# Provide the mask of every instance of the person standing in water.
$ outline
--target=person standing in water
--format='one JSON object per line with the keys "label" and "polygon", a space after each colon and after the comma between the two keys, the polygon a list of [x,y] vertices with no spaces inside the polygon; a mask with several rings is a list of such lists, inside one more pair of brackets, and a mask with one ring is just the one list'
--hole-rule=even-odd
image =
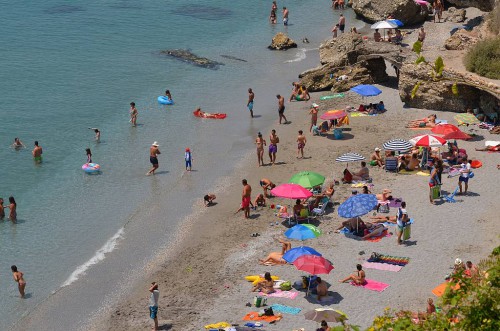
{"label": "person standing in water", "polygon": [[268,145],[266,143],[266,139],[263,139],[261,132],[258,132],[258,136],[255,141],[255,143],[257,147],[258,165],[259,167],[264,165],[263,158],[264,150],[264,146]]}
{"label": "person standing in water", "polygon": [[187,171],[191,171],[192,165],[192,154],[190,150],[190,148],[186,148],[185,151],[185,159],[186,169]]}
{"label": "person standing in water", "polygon": [[42,161],[42,155],[43,151],[41,146],[40,148],[38,141],[35,141],[34,144],[35,146],[32,152],[32,153],[35,163],[41,163]]}
{"label": "person standing in water", "polygon": [[9,220],[13,222],[14,224],[17,220],[17,204],[13,196],[10,196],[9,199],[9,206],[5,207],[8,208],[9,208],[10,212],[9,213]]}
{"label": "person standing in water", "polygon": [[18,269],[16,265],[12,265],[11,268],[11,272],[12,270],[14,280],[18,283],[18,289],[22,299],[23,298],[25,297],[25,289],[26,283],[22,276],[24,275],[22,272],[18,271]]}
{"label": "person standing in water", "polygon": [[94,131],[95,133],[95,139],[98,144],[100,141],[100,137],[101,133],[100,133],[99,129],[95,128],[89,128],[89,129]]}
{"label": "person standing in water", "polygon": [[5,212],[4,209],[5,207],[3,205],[4,201],[3,198],[0,198],[0,220],[4,220],[5,216]]}
{"label": "person standing in water", "polygon": [[346,22],[345,18],[341,12],[340,16],[338,24],[339,24],[339,28],[342,33],[344,33],[345,27],[345,22]]}
{"label": "person standing in water", "polygon": [[17,150],[21,148],[25,148],[26,147],[20,140],[20,139],[16,137],[14,140],[14,144],[13,142],[12,147],[13,148]]}
{"label": "person standing in water", "polygon": [[154,173],[159,166],[159,163],[157,157],[160,153],[161,154],[158,148],[159,146],[159,144],[155,141],[150,148],[150,161],[152,165],[152,167],[149,172],[145,175],[155,174]]}
{"label": "person standing in water", "polygon": [[278,151],[277,145],[279,142],[279,138],[276,134],[276,130],[272,129],[270,137],[269,153],[270,163],[274,165],[276,161],[276,157],[277,149]]}
{"label": "person standing in water", "polygon": [[287,7],[283,7],[283,22],[284,26],[288,26],[288,22],[289,10],[288,11]]}
{"label": "person standing in water", "polygon": [[165,96],[170,100],[172,100],[172,97],[170,91],[167,89],[165,92]]}
{"label": "person standing in water", "polygon": [[289,123],[284,114],[285,108],[284,102],[284,97],[278,94],[276,96],[278,100],[278,105],[279,121],[280,125],[282,123],[282,119],[285,119],[285,124]]}
{"label": "person standing in water", "polygon": [[247,106],[250,112],[252,118],[254,117],[253,113],[254,97],[255,97],[254,93],[250,87],[248,90],[248,99]]}
{"label": "person standing in water", "polygon": [[89,163],[92,163],[92,154],[90,148],[86,148],[87,161],[87,165]]}
{"label": "person standing in water", "polygon": [[131,117],[130,121],[135,128],[136,124],[138,114],[138,110],[136,109],[135,102],[131,102],[130,105],[130,117]]}

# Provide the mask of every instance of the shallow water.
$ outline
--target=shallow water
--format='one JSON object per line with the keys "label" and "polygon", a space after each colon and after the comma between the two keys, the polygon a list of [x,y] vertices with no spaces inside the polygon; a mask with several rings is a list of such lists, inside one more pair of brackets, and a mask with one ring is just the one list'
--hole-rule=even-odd
{"label": "shallow water", "polygon": [[[153,0],[145,2],[126,0],[94,1],[72,1],[70,6],[61,0],[4,3],[0,12],[2,24],[0,63],[0,113],[1,117],[0,148],[0,197],[14,196],[18,204],[18,223],[0,222],[0,292],[0,329],[4,330],[21,317],[34,310],[44,312],[52,307],[66,307],[69,313],[78,313],[78,319],[49,314],[39,329],[56,330],[83,322],[87,316],[100,307],[107,296],[118,290],[114,283],[126,279],[128,271],[144,263],[157,248],[169,242],[181,220],[190,213],[193,202],[214,185],[219,177],[229,173],[252,146],[251,142],[256,131],[265,130],[276,120],[274,94],[288,94],[290,81],[301,71],[317,63],[317,51],[304,51],[300,48],[313,49],[328,35],[330,22],[336,22],[338,13],[327,9],[329,4],[310,0],[290,5],[290,27],[270,26],[267,20],[271,4],[256,4],[239,0],[185,1],[181,2]],[[226,64],[215,71],[197,67],[158,54],[160,50],[175,48],[190,49],[193,53]],[[286,30],[299,43],[299,49],[286,52],[269,52],[266,47],[274,33]],[[9,267],[15,263],[25,274],[29,297],[25,300],[18,299],[15,283],[11,281]],[[153,141],[160,142],[160,168],[156,177],[144,177],[149,168],[148,149]],[[93,161],[101,165],[102,174],[90,176],[82,172],[81,165],[86,161],[85,148],[92,148]],[[224,121],[199,120],[191,115],[198,104],[206,111],[229,113]],[[249,86],[256,92],[255,112],[263,116],[250,121],[245,105]],[[193,152],[195,173],[184,173],[183,150],[189,146]],[[30,154],[34,140],[38,140],[44,151],[42,165],[34,165]],[[166,88],[170,89],[176,102],[175,106],[159,106],[156,99]],[[128,110],[130,101],[135,101],[139,110],[138,125],[135,129],[129,125]],[[14,137],[19,137],[28,147],[18,151],[8,148]],[[93,142],[93,132],[87,127],[98,127],[102,132],[101,144]],[[299,41],[306,36],[311,43],[302,45]],[[246,61],[225,58],[220,55],[229,55]],[[346,10],[348,21],[352,12]]]}

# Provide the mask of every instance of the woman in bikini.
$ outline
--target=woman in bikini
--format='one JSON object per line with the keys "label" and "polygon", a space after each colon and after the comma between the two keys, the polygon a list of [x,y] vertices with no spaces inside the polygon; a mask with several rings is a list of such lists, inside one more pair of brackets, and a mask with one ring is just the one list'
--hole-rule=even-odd
{"label": "woman in bikini", "polygon": [[284,239],[278,239],[278,240],[282,245],[282,251],[280,252],[272,252],[264,259],[259,259],[259,264],[266,265],[280,265],[288,263],[283,259],[283,255],[289,250],[292,248],[291,243],[291,242],[283,240]]}
{"label": "woman in bikini", "polygon": [[362,269],[362,266],[359,264],[357,264],[357,271],[346,278],[338,281],[341,283],[344,283],[348,281],[352,281],[355,285],[364,285],[366,282],[365,277],[365,273]]}
{"label": "woman in bikini", "polygon": [[261,132],[258,132],[258,136],[255,141],[256,146],[257,146],[258,166],[260,167],[261,165],[264,166],[263,158],[264,150],[264,146],[268,145],[267,144],[265,139],[263,139]]}
{"label": "woman in bikini", "polygon": [[9,197],[9,206],[5,207],[10,209],[9,217],[9,220],[15,223],[17,220],[17,204],[14,198],[13,196]]}
{"label": "woman in bikini", "polygon": [[18,270],[16,265],[12,265],[11,268],[11,272],[12,270],[14,280],[18,283],[18,289],[22,299],[23,298],[25,297],[25,290],[26,282],[23,278],[23,273],[19,271]]}
{"label": "woman in bikini", "polygon": [[264,276],[264,280],[259,282],[259,283],[252,288],[252,292],[254,292],[258,290],[263,293],[269,294],[275,292],[274,287],[274,281],[271,277],[271,274],[267,271]]}
{"label": "woman in bikini", "polygon": [[437,117],[434,113],[426,118],[412,121],[408,122],[408,123],[405,128],[427,128],[427,127],[431,128],[435,126]]}

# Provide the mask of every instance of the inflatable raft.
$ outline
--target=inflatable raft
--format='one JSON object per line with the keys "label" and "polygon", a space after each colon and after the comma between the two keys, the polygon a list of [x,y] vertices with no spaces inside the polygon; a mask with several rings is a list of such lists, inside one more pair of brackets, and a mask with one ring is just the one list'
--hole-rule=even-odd
{"label": "inflatable raft", "polygon": [[193,112],[194,116],[202,118],[218,119],[222,119],[226,118],[227,115],[224,113],[207,113],[201,111],[201,110],[197,110]]}
{"label": "inflatable raft", "polygon": [[158,103],[165,105],[173,105],[174,103],[174,101],[165,96],[159,96],[158,99]]}

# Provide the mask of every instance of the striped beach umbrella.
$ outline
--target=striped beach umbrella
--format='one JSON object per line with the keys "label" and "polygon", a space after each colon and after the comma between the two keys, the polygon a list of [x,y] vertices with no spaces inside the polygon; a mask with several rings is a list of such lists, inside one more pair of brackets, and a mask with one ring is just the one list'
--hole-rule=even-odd
{"label": "striped beach umbrella", "polygon": [[383,148],[386,150],[393,151],[405,152],[410,150],[412,147],[411,143],[409,141],[402,139],[393,139],[388,141],[383,144]]}
{"label": "striped beach umbrella", "polygon": [[440,137],[432,135],[422,135],[413,138],[409,141],[412,145],[416,146],[429,147],[439,147],[445,144],[446,144],[446,140]]}
{"label": "striped beach umbrella", "polygon": [[351,162],[360,161],[365,159],[365,157],[357,153],[351,152],[347,153],[346,153],[337,158],[336,157],[336,162]]}

